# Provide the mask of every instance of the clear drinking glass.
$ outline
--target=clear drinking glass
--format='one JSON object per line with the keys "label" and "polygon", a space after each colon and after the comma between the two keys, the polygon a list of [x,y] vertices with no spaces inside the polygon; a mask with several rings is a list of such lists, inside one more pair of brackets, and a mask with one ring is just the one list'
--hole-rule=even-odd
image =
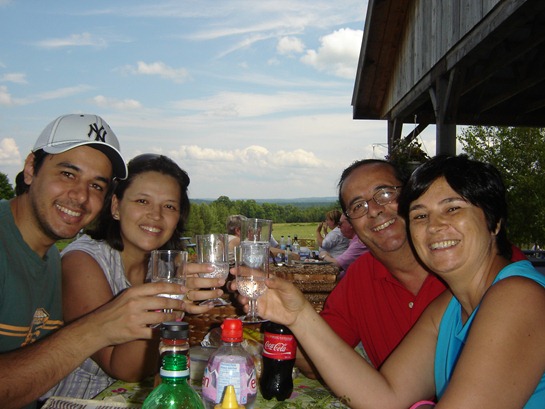
{"label": "clear drinking glass", "polygon": [[269,243],[271,238],[272,228],[272,220],[253,218],[247,218],[242,220],[241,227],[241,242],[254,242]]}
{"label": "clear drinking glass", "polygon": [[[151,253],[151,282],[163,282],[174,283],[185,286],[186,282],[186,267],[188,254],[186,251],[174,250],[153,250]],[[184,296],[183,294],[160,294],[159,296],[182,300],[183,300]],[[165,312],[172,313],[172,310]],[[183,319],[183,312],[181,317]]]}
{"label": "clear drinking glass", "polygon": [[258,316],[257,311],[257,300],[267,289],[265,281],[269,276],[269,243],[257,242],[242,242],[235,250],[236,272],[236,280],[238,292],[249,299],[249,311],[247,315],[239,317],[243,323],[257,323],[266,321]]}
{"label": "clear drinking glass", "polygon": [[[205,235],[196,235],[196,242],[197,262],[200,264],[208,263],[214,267],[214,271],[209,273],[200,273],[199,276],[205,278],[221,278],[226,279],[229,273],[228,246],[228,234],[205,234]],[[220,306],[229,305],[230,302],[220,297],[215,298],[203,301],[201,304],[212,304],[215,306]]]}

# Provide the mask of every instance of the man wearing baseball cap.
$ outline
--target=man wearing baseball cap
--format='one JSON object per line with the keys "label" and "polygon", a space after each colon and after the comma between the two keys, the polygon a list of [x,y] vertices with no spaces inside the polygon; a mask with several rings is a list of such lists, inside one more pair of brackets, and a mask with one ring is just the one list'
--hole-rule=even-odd
{"label": "man wearing baseball cap", "polygon": [[98,215],[114,178],[126,179],[127,169],[119,150],[117,137],[106,122],[97,115],[64,115],[50,123],[42,132],[16,180],[16,197],[9,201],[0,201],[0,398],[3,408],[36,407],[36,399],[67,375],[85,359],[103,347],[153,337],[150,325],[175,319],[175,315],[163,313],[163,309],[182,310],[181,301],[156,295],[163,293],[182,294],[182,288],[176,284],[156,283],[130,288],[107,304],[90,314],[65,326],[62,320],[60,258],[55,244],[56,240],[72,238]]}

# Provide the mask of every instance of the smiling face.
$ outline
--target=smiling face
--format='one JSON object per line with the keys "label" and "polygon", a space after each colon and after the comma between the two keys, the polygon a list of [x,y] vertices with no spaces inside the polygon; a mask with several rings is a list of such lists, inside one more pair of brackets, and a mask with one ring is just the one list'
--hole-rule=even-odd
{"label": "smiling face", "polygon": [[434,181],[426,192],[410,204],[409,211],[409,224],[411,236],[415,249],[422,261],[432,270],[440,275],[458,271],[472,272],[477,270],[479,265],[483,264],[497,253],[495,234],[489,231],[484,213],[481,209],[473,205],[452,189],[445,179],[441,177]]}
{"label": "smiling face", "polygon": [[351,220],[352,226],[357,235],[377,258],[385,257],[390,253],[401,249],[408,244],[404,219],[397,215],[397,201],[384,205],[379,205],[372,199],[373,195],[382,188],[389,186],[400,186],[400,182],[396,177],[391,166],[381,163],[374,163],[361,166],[353,170],[343,183],[340,193],[344,202],[348,208],[355,202],[362,200],[368,200],[370,210],[363,217]]}
{"label": "smiling face", "polygon": [[24,173],[25,183],[30,185],[28,196],[32,209],[31,217],[39,227],[44,237],[51,243],[60,239],[72,238],[84,227],[94,219],[102,208],[107,189],[112,176],[112,168],[110,160],[99,150],[86,146],[81,146],[62,153],[48,156],[44,158],[43,163],[38,172],[34,174],[32,154],[26,159]]}
{"label": "smiling face", "polygon": [[121,229],[121,236],[124,246],[124,251],[135,249],[146,253],[162,246],[170,239],[176,227],[180,217],[180,203],[181,193],[179,183],[171,176],[153,171],[142,173],[136,176],[124,193],[122,201],[114,195],[112,199],[112,215],[119,220]]}

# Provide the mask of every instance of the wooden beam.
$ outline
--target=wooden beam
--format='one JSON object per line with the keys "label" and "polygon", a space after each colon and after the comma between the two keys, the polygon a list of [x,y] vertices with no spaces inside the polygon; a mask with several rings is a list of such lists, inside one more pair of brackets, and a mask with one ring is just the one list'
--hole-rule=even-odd
{"label": "wooden beam", "polygon": [[388,120],[388,154],[390,155],[392,152],[392,148],[396,142],[401,138],[403,123],[399,118],[395,118],[392,120]]}

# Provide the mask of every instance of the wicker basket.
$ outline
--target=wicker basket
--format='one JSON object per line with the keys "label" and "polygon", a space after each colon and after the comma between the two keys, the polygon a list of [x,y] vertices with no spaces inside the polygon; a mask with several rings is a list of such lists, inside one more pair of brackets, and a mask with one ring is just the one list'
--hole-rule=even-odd
{"label": "wicker basket", "polygon": [[227,305],[229,306],[214,307],[206,313],[195,315],[186,314],[183,320],[189,324],[189,342],[191,346],[199,345],[208,332],[212,329],[221,325],[225,318],[233,318],[237,317],[237,311],[233,305]]}

